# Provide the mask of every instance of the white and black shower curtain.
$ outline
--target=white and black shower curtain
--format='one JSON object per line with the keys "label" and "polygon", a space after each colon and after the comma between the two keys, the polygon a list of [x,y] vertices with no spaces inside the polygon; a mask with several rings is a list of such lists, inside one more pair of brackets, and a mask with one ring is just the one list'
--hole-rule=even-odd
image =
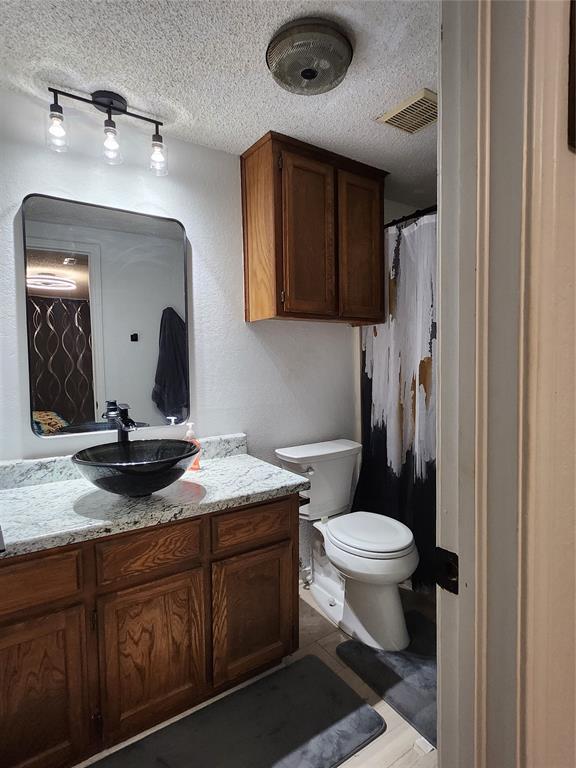
{"label": "white and black shower curtain", "polygon": [[362,466],[353,508],[381,513],[404,522],[413,531],[421,562],[412,580],[415,588],[433,586],[434,579],[435,519],[436,341],[436,213],[387,228],[385,237],[387,276],[388,311],[386,323],[362,328],[362,413],[363,455]]}

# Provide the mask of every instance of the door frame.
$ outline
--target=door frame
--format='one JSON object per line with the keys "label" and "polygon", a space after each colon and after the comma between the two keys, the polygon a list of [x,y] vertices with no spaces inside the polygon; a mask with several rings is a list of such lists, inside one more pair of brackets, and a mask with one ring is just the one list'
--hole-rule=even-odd
{"label": "door frame", "polygon": [[511,768],[518,764],[519,722],[519,660],[521,451],[522,337],[524,319],[526,94],[530,4],[526,2],[462,1],[442,0],[442,22],[439,155],[439,295],[437,544],[458,554],[460,567],[459,596],[438,590],[438,677],[439,768]]}

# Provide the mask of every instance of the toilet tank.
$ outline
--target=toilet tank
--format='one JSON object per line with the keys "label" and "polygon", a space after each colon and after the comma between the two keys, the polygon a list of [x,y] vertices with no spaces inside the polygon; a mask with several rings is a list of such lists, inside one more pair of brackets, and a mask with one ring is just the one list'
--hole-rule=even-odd
{"label": "toilet tank", "polygon": [[289,470],[304,475],[310,479],[312,489],[302,494],[310,497],[310,503],[301,507],[300,512],[301,517],[314,520],[339,514],[349,511],[356,482],[361,447],[359,443],[345,439],[335,440],[277,449],[275,452],[284,467]]}

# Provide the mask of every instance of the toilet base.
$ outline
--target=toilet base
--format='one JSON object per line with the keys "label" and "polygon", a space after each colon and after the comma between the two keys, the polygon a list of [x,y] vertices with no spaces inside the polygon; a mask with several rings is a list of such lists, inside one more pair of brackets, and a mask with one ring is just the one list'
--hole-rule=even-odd
{"label": "toilet base", "polygon": [[344,632],[373,648],[389,651],[399,651],[405,649],[410,642],[397,584],[385,585],[362,582],[346,577],[343,613],[340,625]]}
{"label": "toilet base", "polygon": [[341,622],[343,614],[343,605],[344,589],[338,589],[338,585],[325,579],[319,578],[312,582],[310,589],[311,594],[316,604],[324,615],[337,626],[341,626]]}

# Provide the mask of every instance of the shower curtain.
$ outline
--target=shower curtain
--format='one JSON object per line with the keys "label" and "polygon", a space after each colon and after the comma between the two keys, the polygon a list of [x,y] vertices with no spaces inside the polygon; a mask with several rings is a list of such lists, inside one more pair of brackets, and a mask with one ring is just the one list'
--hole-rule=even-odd
{"label": "shower curtain", "polygon": [[434,562],[436,515],[435,440],[436,418],[436,213],[387,228],[385,237],[388,310],[386,323],[362,328],[362,466],[353,507],[387,515],[404,523],[413,531],[421,562],[412,578],[414,588],[429,588],[435,583]]}

